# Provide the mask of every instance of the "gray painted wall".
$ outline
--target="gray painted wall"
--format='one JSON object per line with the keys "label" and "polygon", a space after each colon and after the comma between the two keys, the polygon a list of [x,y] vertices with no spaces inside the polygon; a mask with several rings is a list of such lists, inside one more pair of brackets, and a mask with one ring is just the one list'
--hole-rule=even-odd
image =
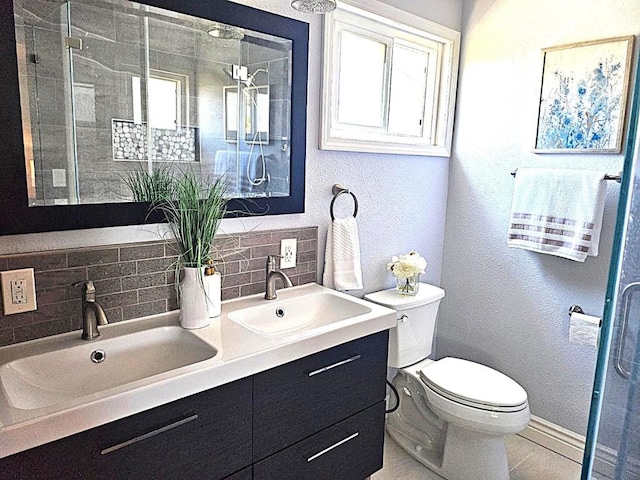
{"label": "gray painted wall", "polygon": [[533,414],[581,434],[585,434],[596,355],[596,349],[572,344],[568,342],[569,306],[579,303],[588,314],[602,314],[619,190],[619,185],[609,181],[600,255],[583,264],[555,257],[506,247],[506,237],[514,181],[509,173],[520,166],[597,169],[616,174],[621,168],[623,155],[539,155],[531,152],[535,137],[541,70],[540,49],[563,44],[640,33],[640,1],[620,0],[612,3],[599,0],[538,0],[463,0],[463,41],[453,155],[451,159],[444,250],[442,284],[447,294],[441,305],[436,348],[438,357],[452,355],[478,361],[501,370],[522,384],[528,392]]}

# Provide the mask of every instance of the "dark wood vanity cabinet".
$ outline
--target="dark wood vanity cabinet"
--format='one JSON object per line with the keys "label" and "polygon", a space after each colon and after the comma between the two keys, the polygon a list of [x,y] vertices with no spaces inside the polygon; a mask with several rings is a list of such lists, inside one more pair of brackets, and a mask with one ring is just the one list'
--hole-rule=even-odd
{"label": "dark wood vanity cabinet", "polygon": [[254,376],[253,460],[258,461],[375,404],[384,400],[386,391],[387,333],[383,332],[355,340],[266,371]]}
{"label": "dark wood vanity cabinet", "polygon": [[247,378],[160,406],[0,460],[0,478],[27,480],[60,480],[181,479],[222,479],[251,464],[252,378]]}
{"label": "dark wood vanity cabinet", "polygon": [[362,480],[382,467],[384,431],[384,403],[388,332],[384,331],[320,352],[241,380],[212,389],[0,460],[0,477],[13,480],[172,479],[244,480]]}

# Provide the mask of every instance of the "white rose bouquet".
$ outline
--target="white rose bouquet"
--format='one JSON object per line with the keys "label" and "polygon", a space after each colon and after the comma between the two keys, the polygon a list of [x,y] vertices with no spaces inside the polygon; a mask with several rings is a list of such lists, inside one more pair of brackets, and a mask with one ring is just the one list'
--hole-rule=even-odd
{"label": "white rose bouquet", "polygon": [[391,262],[387,263],[387,268],[398,280],[398,291],[402,294],[415,295],[417,292],[417,276],[424,273],[427,266],[427,261],[417,252],[412,250],[408,254],[397,256],[393,256]]}

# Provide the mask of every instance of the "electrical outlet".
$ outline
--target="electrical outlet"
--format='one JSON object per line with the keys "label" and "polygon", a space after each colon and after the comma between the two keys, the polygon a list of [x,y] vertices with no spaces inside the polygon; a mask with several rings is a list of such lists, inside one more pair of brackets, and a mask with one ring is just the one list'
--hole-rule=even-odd
{"label": "electrical outlet", "polygon": [[2,286],[3,308],[4,315],[8,315],[13,314],[36,310],[37,308],[35,288],[34,272],[33,268],[15,270],[0,272],[0,281]]}
{"label": "electrical outlet", "polygon": [[285,239],[281,240],[281,247],[280,254],[282,258],[280,260],[280,268],[292,268],[296,266],[297,239],[293,238],[294,239]]}

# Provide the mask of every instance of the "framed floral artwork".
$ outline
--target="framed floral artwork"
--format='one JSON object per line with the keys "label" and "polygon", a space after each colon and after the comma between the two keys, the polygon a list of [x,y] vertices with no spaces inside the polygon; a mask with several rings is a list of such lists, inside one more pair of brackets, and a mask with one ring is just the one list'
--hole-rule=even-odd
{"label": "framed floral artwork", "polygon": [[634,36],[626,36],[553,47],[542,50],[542,79],[536,140],[534,151],[538,153],[620,153],[622,148],[628,87],[630,75]]}

